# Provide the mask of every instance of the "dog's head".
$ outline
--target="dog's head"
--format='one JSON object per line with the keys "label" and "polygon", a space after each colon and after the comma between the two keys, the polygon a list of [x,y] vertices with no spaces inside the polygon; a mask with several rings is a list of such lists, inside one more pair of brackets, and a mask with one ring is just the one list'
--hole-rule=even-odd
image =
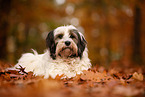
{"label": "dog's head", "polygon": [[86,46],[86,41],[84,37],[74,26],[70,25],[71,26],[63,26],[59,27],[52,31],[48,33],[48,35],[46,39],[46,44],[50,52],[50,56],[54,59],[56,59],[56,57],[68,58],[69,57],[79,57],[81,58],[83,53]]}

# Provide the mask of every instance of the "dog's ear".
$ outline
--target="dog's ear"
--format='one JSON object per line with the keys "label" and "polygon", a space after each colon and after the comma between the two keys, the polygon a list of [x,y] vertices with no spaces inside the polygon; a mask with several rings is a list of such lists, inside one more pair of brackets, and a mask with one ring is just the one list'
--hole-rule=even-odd
{"label": "dog's ear", "polygon": [[48,48],[50,52],[50,56],[54,59],[56,58],[55,52],[56,50],[56,45],[54,39],[54,31],[50,31],[47,36],[46,41],[46,45]]}
{"label": "dog's ear", "polygon": [[85,49],[87,43],[84,37],[81,33],[79,33],[80,37],[79,36],[78,49],[78,57],[79,55],[81,59],[83,52]]}

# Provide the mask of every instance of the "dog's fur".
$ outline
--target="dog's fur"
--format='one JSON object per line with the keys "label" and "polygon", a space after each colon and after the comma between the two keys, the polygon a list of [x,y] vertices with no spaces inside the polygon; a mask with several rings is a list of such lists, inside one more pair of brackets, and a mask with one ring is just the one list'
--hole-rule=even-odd
{"label": "dog's fur", "polygon": [[70,78],[76,76],[76,74],[81,74],[83,70],[88,70],[91,66],[90,59],[89,61],[88,54],[88,50],[86,44],[87,44],[85,39],[84,37],[74,26],[70,25],[68,26],[63,26],[59,27],[52,31],[48,33],[48,35],[46,39],[46,45],[48,49],[49,50],[46,50],[44,54],[39,54],[35,51],[33,49],[34,54],[32,53],[27,53],[22,55],[18,62],[15,66],[15,68],[19,68],[20,66],[24,67],[26,72],[32,71],[36,76],[39,75],[41,75],[45,77],[43,78],[48,78],[50,75],[53,79],[54,78],[58,75],[63,75],[63,78],[67,77]]}

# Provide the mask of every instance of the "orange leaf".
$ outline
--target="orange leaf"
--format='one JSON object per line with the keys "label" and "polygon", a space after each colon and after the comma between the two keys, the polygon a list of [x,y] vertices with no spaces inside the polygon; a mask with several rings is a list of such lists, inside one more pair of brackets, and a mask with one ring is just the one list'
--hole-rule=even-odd
{"label": "orange leaf", "polygon": [[143,81],[143,75],[141,73],[139,74],[136,72],[133,73],[133,78],[140,81]]}

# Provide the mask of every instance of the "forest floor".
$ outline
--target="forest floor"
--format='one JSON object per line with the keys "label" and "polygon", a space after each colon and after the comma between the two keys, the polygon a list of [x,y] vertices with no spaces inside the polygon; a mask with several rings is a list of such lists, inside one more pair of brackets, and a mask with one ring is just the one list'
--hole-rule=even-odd
{"label": "forest floor", "polygon": [[102,97],[145,97],[145,81],[144,77],[145,73],[144,66],[137,66],[129,68],[129,67],[124,68],[119,66],[111,66],[107,69],[106,69],[102,66],[97,66],[97,65],[91,68],[90,70],[86,71],[82,74],[70,79],[61,79],[60,80],[61,76],[58,76],[54,79],[50,78],[48,79],[44,79],[44,78],[39,76],[35,77],[32,72],[26,73],[22,67],[19,71],[13,70],[7,70],[6,72],[5,68],[7,68],[11,66],[11,64],[5,63],[0,61],[0,97],[50,97],[82,97],[80,96],[87,97],[97,97],[95,96]]}

